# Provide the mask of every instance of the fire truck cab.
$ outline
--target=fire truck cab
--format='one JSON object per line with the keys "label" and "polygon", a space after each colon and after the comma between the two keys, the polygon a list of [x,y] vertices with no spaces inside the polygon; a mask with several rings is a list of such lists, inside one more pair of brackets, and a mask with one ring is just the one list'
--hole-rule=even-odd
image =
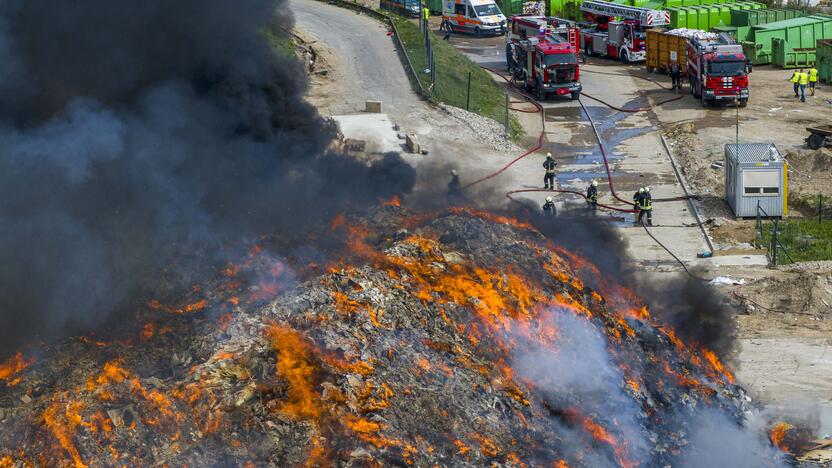
{"label": "fire truck cab", "polygon": [[639,28],[637,20],[625,20],[621,21],[608,21],[606,31],[600,29],[588,32],[584,36],[584,50],[587,55],[594,55],[605,56],[622,61],[624,63],[642,61],[646,59],[646,34],[644,30]]}
{"label": "fire truck cab", "polygon": [[533,37],[551,36],[571,44],[576,52],[580,52],[580,30],[575,22],[558,18],[535,15],[514,15],[509,20],[505,54],[508,71],[513,73],[517,54],[516,48],[519,42]]}
{"label": "fire truck cab", "polygon": [[527,90],[534,93],[539,102],[545,100],[549,94],[553,93],[560,96],[570,95],[573,100],[579,99],[582,86],[579,80],[580,73],[575,49],[570,43],[555,36],[540,36],[518,41],[515,45],[511,69],[514,78],[518,83],[522,82]]}
{"label": "fire truck cab", "polygon": [[715,39],[690,39],[687,43],[687,65],[691,94],[697,99],[701,99],[703,107],[719,101],[736,101],[740,107],[746,107],[749,97],[747,60],[740,45],[733,42],[730,37],[721,35]]}
{"label": "fire truck cab", "polygon": [[626,63],[646,60],[646,28],[669,24],[669,12],[665,11],[652,10],[648,8],[624,5],[598,0],[584,0],[581,5],[581,10],[585,18],[593,23],[593,27],[582,30],[581,39],[581,47],[586,55],[608,56]]}
{"label": "fire truck cab", "polygon": [[497,4],[492,0],[443,0],[443,19],[449,22],[452,31],[459,32],[473,33],[478,37],[488,34],[495,35],[501,35],[506,33],[507,21]]}

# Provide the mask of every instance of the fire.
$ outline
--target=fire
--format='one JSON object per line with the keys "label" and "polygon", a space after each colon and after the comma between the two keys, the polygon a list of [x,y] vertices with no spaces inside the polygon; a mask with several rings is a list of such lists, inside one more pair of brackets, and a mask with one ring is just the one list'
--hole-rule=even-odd
{"label": "fire", "polygon": [[793,450],[786,441],[787,437],[795,428],[793,425],[782,421],[775,424],[770,431],[769,437],[773,445],[785,453],[793,453]]}
{"label": "fire", "polygon": [[0,363],[0,381],[7,381],[20,372],[35,362],[35,359],[25,359],[22,353],[18,352],[13,356],[2,363]]}
{"label": "fire", "polygon": [[518,219],[497,215],[491,213],[467,207],[453,207],[448,210],[453,214],[464,214],[475,217],[502,224],[508,224],[514,227],[524,230],[532,230],[533,226],[529,223],[517,220]]}
{"label": "fire", "polygon": [[53,435],[57,440],[60,446],[65,450],[72,460],[75,468],[85,468],[88,466],[83,460],[75,444],[74,439],[79,424],[84,420],[79,413],[83,408],[82,403],[78,401],[65,402],[68,396],[66,393],[55,396],[51,405],[43,413],[43,421],[46,427]]}
{"label": "fire", "polygon": [[725,367],[718,358],[712,351],[703,348],[703,353],[706,359],[710,364],[714,370],[725,376],[725,377],[730,383],[734,383],[734,377],[730,370]]}
{"label": "fire", "polygon": [[168,313],[181,315],[201,311],[207,306],[208,302],[204,299],[191,303],[190,303],[178,308],[162,304],[159,300],[155,299],[148,301],[147,305],[152,309],[162,311]]}
{"label": "fire", "polygon": [[570,412],[570,416],[576,418],[587,432],[597,441],[605,444],[611,447],[614,452],[616,460],[620,466],[624,468],[629,467],[637,467],[639,463],[628,460],[627,446],[611,434],[601,425],[596,422],[590,417],[581,415],[574,410]]}
{"label": "fire", "polygon": [[401,201],[398,195],[393,195],[390,199],[382,202],[383,206],[398,207],[402,206],[401,205]]}
{"label": "fire", "polygon": [[297,419],[309,419],[318,420],[323,410],[318,394],[314,391],[316,367],[312,361],[312,353],[310,347],[298,332],[288,327],[277,325],[273,325],[268,331],[274,349],[277,353],[276,371],[278,376],[286,380],[288,386],[286,399],[281,404],[279,411],[286,416]]}

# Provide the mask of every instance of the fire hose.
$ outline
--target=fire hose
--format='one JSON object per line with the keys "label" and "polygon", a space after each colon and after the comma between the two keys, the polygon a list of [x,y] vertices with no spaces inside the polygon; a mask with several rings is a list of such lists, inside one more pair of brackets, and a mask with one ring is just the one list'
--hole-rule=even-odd
{"label": "fire hose", "polygon": [[[511,108],[513,110],[526,113],[540,113],[542,128],[535,146],[531,148],[496,171],[465,185],[462,189],[468,188],[497,176],[519,161],[542,148],[545,134],[545,110],[536,100],[521,90],[514,82],[498,72],[486,67],[482,67],[500,77],[511,86],[515,87],[523,98],[534,106],[535,110]],[[603,141],[590,114],[581,100],[579,98],[579,104],[590,123],[596,138],[603,159],[611,194],[617,200],[627,205],[636,206],[623,199],[615,192],[613,179]],[[685,263],[652,234],[647,225],[642,222],[642,226],[650,238],[676,260],[682,267],[688,276],[699,281],[708,281],[707,279],[699,277],[690,272]],[[567,193],[577,195],[587,199],[586,195],[579,191],[560,189],[523,189],[506,192],[506,197],[515,202],[512,194],[534,192],[544,192]],[[632,113],[647,111],[652,109],[652,107],[634,109],[622,109],[583,92],[583,95],[617,111]],[[598,203],[598,206],[608,210],[627,213],[636,213],[636,209],[626,209]],[[656,202],[682,200],[690,197],[686,196],[652,200]],[[684,94],[670,99],[659,102],[656,106],[682,99]],[[663,85],[649,78],[637,77],[655,83],[662,88],[667,89]],[[520,102],[515,100],[515,104]]]}

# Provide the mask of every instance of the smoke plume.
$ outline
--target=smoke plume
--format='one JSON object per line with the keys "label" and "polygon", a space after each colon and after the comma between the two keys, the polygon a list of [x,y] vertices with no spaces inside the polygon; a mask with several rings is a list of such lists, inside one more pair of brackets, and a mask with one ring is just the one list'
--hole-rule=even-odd
{"label": "smoke plume", "polygon": [[298,60],[274,52],[264,33],[268,30],[280,33],[293,27],[286,0],[145,1],[83,0],[72,2],[6,0],[0,7],[0,226],[0,356],[33,334],[48,335],[92,326],[135,299],[175,257],[193,256],[203,261],[220,246],[272,232],[296,234],[335,213],[409,189],[416,176],[395,154],[369,166],[328,150],[337,130],[303,100],[306,77]]}

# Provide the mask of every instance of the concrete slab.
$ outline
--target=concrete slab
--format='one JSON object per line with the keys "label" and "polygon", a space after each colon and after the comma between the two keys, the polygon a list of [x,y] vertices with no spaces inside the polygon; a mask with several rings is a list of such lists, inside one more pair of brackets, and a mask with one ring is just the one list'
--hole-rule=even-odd
{"label": "concrete slab", "polygon": [[739,340],[740,350],[738,357],[739,367],[737,374],[738,381],[751,390],[753,396],[764,401],[768,404],[785,408],[805,408],[809,406],[818,407],[817,412],[821,420],[821,433],[829,433],[832,429],[832,396],[829,391],[832,386],[832,342],[826,338],[774,338],[768,339],[755,338]]}
{"label": "concrete slab", "polygon": [[393,130],[393,123],[387,114],[370,113],[350,115],[333,116],[339,128],[346,138],[366,141],[368,153],[402,152],[403,140],[398,139],[397,132]]}

